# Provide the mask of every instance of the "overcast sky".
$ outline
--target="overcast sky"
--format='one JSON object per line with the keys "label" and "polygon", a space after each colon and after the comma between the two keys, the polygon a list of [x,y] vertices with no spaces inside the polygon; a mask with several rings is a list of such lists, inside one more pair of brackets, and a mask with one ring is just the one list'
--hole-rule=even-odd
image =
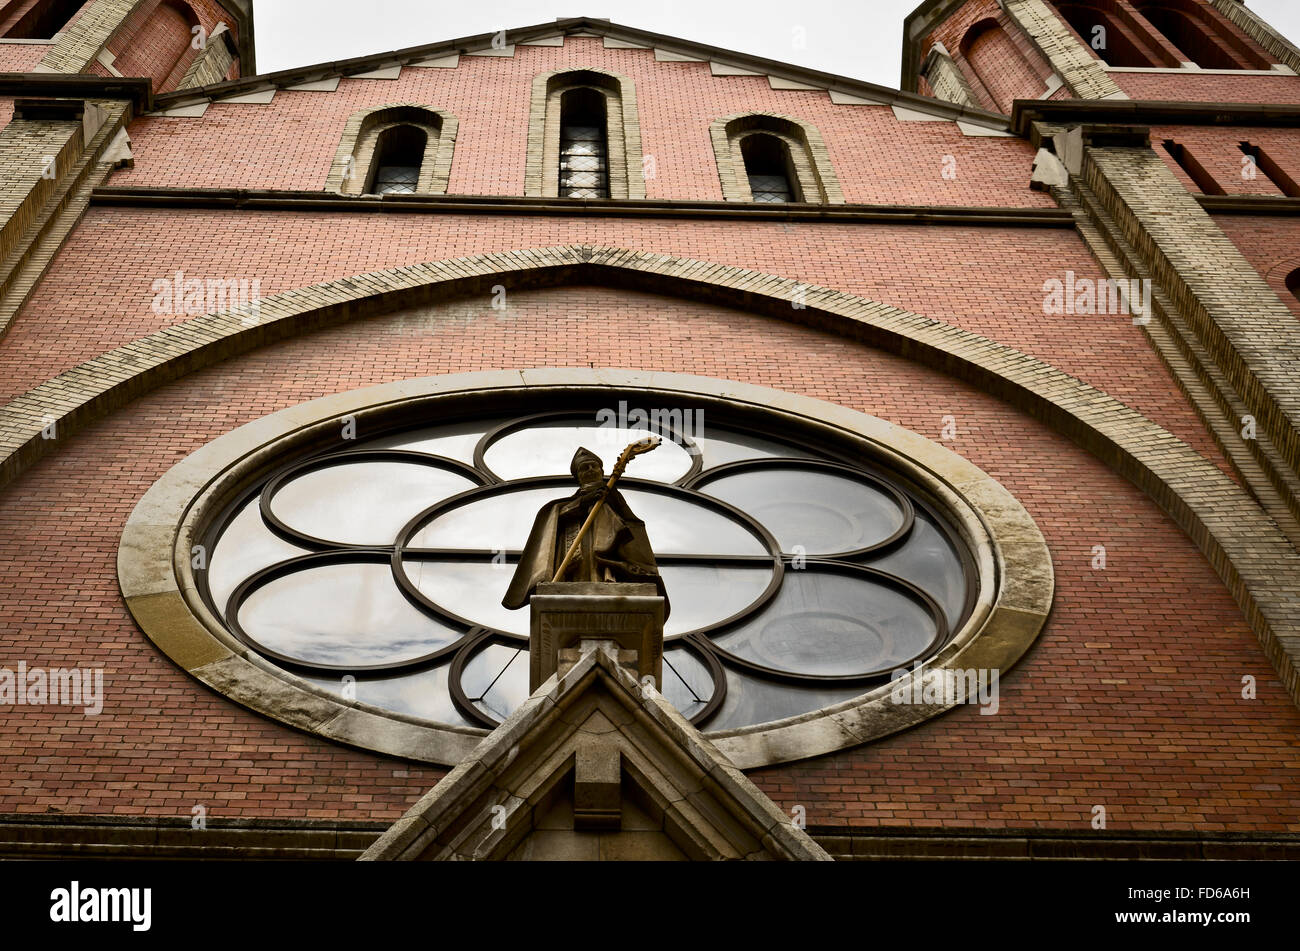
{"label": "overcast sky", "polygon": [[[562,16],[604,17],[621,24],[800,65],[898,88],[903,19],[921,0],[666,0],[485,0],[453,3],[426,0],[254,0],[257,66],[264,73],[546,22]],[[1249,0],[1248,5],[1295,42],[1300,40],[1300,2],[1296,0]]]}

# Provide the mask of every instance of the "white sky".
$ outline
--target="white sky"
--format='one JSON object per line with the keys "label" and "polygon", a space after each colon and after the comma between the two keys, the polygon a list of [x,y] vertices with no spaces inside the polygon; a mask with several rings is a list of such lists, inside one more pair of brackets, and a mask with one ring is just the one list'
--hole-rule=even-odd
{"label": "white sky", "polygon": [[[482,0],[478,3],[419,0],[254,0],[257,66],[262,73],[376,53],[577,16],[604,17],[621,24],[898,88],[903,19],[921,0],[627,0]],[[1300,3],[1295,0],[1250,0],[1249,6],[1294,42],[1300,41]]]}

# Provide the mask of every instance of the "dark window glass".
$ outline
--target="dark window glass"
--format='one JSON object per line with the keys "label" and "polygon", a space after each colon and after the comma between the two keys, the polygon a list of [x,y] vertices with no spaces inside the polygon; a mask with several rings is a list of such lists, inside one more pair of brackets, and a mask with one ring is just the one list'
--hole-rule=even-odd
{"label": "dark window glass", "polygon": [[561,116],[559,174],[559,196],[567,198],[600,199],[609,197],[606,112],[604,95],[595,89],[581,88],[567,91],[561,95]]}
{"label": "dark window glass", "polygon": [[787,144],[778,137],[763,133],[756,133],[745,137],[740,144],[746,172],[754,202],[773,203],[799,201],[793,185],[795,178]]}
{"label": "dark window glass", "polygon": [[379,135],[375,150],[373,181],[368,191],[377,194],[415,193],[427,143],[427,134],[414,126],[400,125],[388,128]]}
{"label": "dark window glass", "polygon": [[14,19],[9,19],[4,10],[0,10],[0,35],[13,39],[50,39],[67,25],[75,13],[85,4],[85,0],[39,0],[24,11],[20,2],[8,6],[19,8]]}

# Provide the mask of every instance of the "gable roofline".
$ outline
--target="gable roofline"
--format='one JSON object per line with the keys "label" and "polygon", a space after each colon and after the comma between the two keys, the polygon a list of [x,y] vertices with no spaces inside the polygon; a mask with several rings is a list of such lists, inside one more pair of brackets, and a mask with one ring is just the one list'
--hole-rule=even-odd
{"label": "gable roofline", "polygon": [[[980,109],[951,103],[860,80],[613,23],[590,17],[575,17],[504,31],[506,45],[522,44],[559,35],[585,33],[691,57],[706,63],[713,61],[867,100],[886,106],[896,106],[946,119],[1007,131],[1007,117]],[[468,53],[491,48],[496,33],[484,33],[409,48],[261,74],[156,96],[159,108],[173,108],[193,102],[223,98],[271,88],[278,88],[405,65],[443,56]]]}
{"label": "gable roofline", "polygon": [[[521,705],[369,847],[361,861],[504,857],[534,825],[530,814],[539,789],[555,786],[573,766],[572,737],[587,732],[588,716],[580,712],[580,704],[593,694],[605,694],[623,714],[621,725],[605,720],[602,743],[636,750],[673,791],[669,799],[689,804],[685,809],[669,804],[674,820],[710,838],[720,836],[742,857],[760,857],[736,847],[748,837],[764,858],[800,861],[829,861],[832,857],[755,785],[722,752],[656,691],[646,691],[624,665],[625,657],[606,642],[587,647],[566,671],[564,664]],[[511,769],[530,771],[525,789],[509,779]],[[496,799],[502,816],[494,823],[485,804]],[[567,724],[571,736],[557,744],[556,729]],[[726,814],[720,822],[715,808]],[[701,791],[689,793],[692,783]]]}
{"label": "gable roofline", "polygon": [[922,39],[968,0],[925,0],[904,18],[903,45],[900,81],[900,89],[914,95],[918,87],[917,79],[922,62],[920,51]]}

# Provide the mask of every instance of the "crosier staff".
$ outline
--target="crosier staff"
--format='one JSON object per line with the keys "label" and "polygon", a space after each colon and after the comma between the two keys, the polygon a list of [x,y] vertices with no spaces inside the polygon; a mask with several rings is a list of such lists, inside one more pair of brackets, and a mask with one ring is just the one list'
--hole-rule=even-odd
{"label": "crosier staff", "polygon": [[629,462],[636,456],[652,451],[661,444],[661,438],[651,436],[630,444],[622,453],[600,497],[592,508],[551,581],[556,582],[561,579],[578,551],[583,538],[618,480],[623,474]]}

